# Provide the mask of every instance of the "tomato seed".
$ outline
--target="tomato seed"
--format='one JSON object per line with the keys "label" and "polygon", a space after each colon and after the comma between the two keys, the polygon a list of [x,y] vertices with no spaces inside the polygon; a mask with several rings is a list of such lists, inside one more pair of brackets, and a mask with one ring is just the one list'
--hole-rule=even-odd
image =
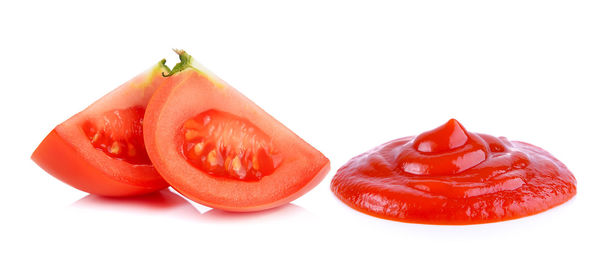
{"label": "tomato seed", "polygon": [[90,140],[90,143],[96,148],[102,151],[113,158],[121,159],[132,164],[151,164],[144,147],[142,129],[142,124],[144,112],[144,107],[134,107],[126,109],[111,111],[105,113],[94,119],[90,119],[81,126],[83,130]]}
{"label": "tomato seed", "polygon": [[183,140],[182,152],[190,164],[203,171],[210,174],[241,180],[254,181],[273,172],[281,160],[269,142],[266,134],[246,120],[228,113],[210,110],[185,121],[182,127]]}

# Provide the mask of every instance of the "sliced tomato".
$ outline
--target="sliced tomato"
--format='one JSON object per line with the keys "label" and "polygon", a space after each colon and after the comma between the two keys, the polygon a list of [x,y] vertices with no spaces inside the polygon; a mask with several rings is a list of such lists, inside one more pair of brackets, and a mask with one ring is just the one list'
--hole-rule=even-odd
{"label": "sliced tomato", "polygon": [[55,127],[35,150],[31,157],[39,166],[58,179],[76,188],[89,193],[107,196],[126,196],[150,193],[164,188],[168,186],[152,165],[147,155],[143,141],[142,126],[146,105],[154,92],[165,79],[161,74],[170,72],[163,60],[152,68],[130,80],[97,101],[84,110]]}
{"label": "sliced tomato", "polygon": [[171,186],[189,199],[211,207],[231,211],[255,211],[275,207],[294,200],[316,186],[325,176],[329,170],[329,160],[321,153],[303,140],[239,92],[194,62],[190,56],[183,51],[179,51],[181,62],[173,70],[166,82],[154,94],[147,107],[144,125],[144,140],[150,159],[160,173]]}

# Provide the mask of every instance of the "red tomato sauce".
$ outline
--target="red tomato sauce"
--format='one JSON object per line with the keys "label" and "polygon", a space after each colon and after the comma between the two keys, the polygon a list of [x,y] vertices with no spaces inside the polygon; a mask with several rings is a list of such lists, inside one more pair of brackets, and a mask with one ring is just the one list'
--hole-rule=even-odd
{"label": "red tomato sauce", "polygon": [[513,219],[538,213],[565,202],[576,194],[576,180],[566,166],[543,149],[523,142],[510,141],[506,138],[468,132],[458,121],[451,119],[444,125],[416,136],[397,139],[379,146],[352,159],[338,170],[331,183],[332,190],[339,199],[354,209],[377,217],[405,222],[435,224],[478,224]]}

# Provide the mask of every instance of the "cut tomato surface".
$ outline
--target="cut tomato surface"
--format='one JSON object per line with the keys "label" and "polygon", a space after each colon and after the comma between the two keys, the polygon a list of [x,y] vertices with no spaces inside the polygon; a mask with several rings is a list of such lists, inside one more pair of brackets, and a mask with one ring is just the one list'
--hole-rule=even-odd
{"label": "cut tomato surface", "polygon": [[163,61],[127,82],[103,97],[81,112],[55,127],[40,144],[31,157],[39,166],[60,180],[76,188],[89,193],[108,196],[125,196],[145,194],[162,189],[168,186],[151,163],[144,146],[142,125],[146,106],[150,98],[159,85],[166,80],[161,74],[170,72]]}
{"label": "cut tomato surface", "polygon": [[329,161],[324,155],[307,143],[246,97],[193,61],[189,55],[179,50],[181,62],[173,68],[169,78],[154,94],[147,107],[144,125],[144,140],[150,159],[160,173],[171,186],[185,196],[199,203],[215,208],[231,211],[255,211],[275,207],[292,201],[316,186],[325,176],[329,170]]}

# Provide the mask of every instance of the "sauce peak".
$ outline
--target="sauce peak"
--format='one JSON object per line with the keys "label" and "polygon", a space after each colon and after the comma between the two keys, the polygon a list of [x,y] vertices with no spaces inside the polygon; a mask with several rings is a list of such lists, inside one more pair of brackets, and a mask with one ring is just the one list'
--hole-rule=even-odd
{"label": "sauce peak", "polygon": [[445,152],[462,146],[468,141],[468,133],[464,127],[455,119],[451,119],[443,125],[439,127],[421,134],[415,138],[414,144],[419,152],[428,153],[434,153]]}
{"label": "sauce peak", "polygon": [[470,134],[456,119],[450,119],[444,125],[416,136],[413,140],[404,145],[400,146],[395,149],[396,154],[396,164],[403,172],[414,175],[429,175],[429,176],[458,174],[476,166],[484,161],[490,153],[488,143],[476,134]]}

